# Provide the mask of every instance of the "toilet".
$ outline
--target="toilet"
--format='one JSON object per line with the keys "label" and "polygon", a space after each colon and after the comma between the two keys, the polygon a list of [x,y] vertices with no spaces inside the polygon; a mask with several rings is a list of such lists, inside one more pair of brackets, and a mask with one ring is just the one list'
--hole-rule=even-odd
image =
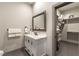
{"label": "toilet", "polygon": [[0,55],[1,57],[4,53],[4,51],[2,50],[0,50]]}

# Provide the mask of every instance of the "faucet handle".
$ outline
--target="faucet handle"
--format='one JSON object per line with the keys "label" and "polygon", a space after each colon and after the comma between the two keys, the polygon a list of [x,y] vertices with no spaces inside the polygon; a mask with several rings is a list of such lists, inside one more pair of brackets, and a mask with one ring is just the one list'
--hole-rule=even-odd
{"label": "faucet handle", "polygon": [[38,35],[38,33],[36,32],[33,33],[36,35]]}

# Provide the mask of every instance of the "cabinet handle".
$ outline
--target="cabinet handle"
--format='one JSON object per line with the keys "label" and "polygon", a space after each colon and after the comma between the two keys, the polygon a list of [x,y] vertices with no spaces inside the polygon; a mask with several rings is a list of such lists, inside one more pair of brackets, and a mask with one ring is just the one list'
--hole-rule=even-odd
{"label": "cabinet handle", "polygon": [[31,46],[33,44],[31,41]]}
{"label": "cabinet handle", "polygon": [[29,39],[28,42],[29,44]]}

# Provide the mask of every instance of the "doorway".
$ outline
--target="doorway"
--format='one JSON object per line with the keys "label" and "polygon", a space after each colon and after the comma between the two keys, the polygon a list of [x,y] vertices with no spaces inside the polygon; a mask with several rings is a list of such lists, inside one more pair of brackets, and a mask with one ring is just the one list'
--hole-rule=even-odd
{"label": "doorway", "polygon": [[56,39],[55,37],[56,40],[56,55],[59,56],[79,56],[79,50],[78,52],[79,48],[79,27],[78,29],[79,25],[79,3],[77,2],[67,2],[63,3],[59,5],[58,4],[55,8],[56,14],[56,28],[55,26],[56,32],[55,31]]}

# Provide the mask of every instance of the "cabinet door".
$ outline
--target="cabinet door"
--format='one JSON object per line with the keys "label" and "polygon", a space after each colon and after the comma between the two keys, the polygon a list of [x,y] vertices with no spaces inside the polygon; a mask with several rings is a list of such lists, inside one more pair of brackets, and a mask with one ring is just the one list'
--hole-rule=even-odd
{"label": "cabinet door", "polygon": [[28,43],[27,45],[28,41],[27,43],[27,37],[24,38],[25,47],[27,47]]}
{"label": "cabinet door", "polygon": [[46,44],[45,39],[42,39],[38,40],[38,45],[37,43],[38,47],[37,45],[37,51],[36,52],[38,56],[40,56],[44,54],[45,52],[46,54],[46,49],[45,44],[45,42]]}
{"label": "cabinet door", "polygon": [[37,40],[32,39],[31,42],[32,53],[35,57],[36,55],[36,54],[38,43],[37,45]]}

